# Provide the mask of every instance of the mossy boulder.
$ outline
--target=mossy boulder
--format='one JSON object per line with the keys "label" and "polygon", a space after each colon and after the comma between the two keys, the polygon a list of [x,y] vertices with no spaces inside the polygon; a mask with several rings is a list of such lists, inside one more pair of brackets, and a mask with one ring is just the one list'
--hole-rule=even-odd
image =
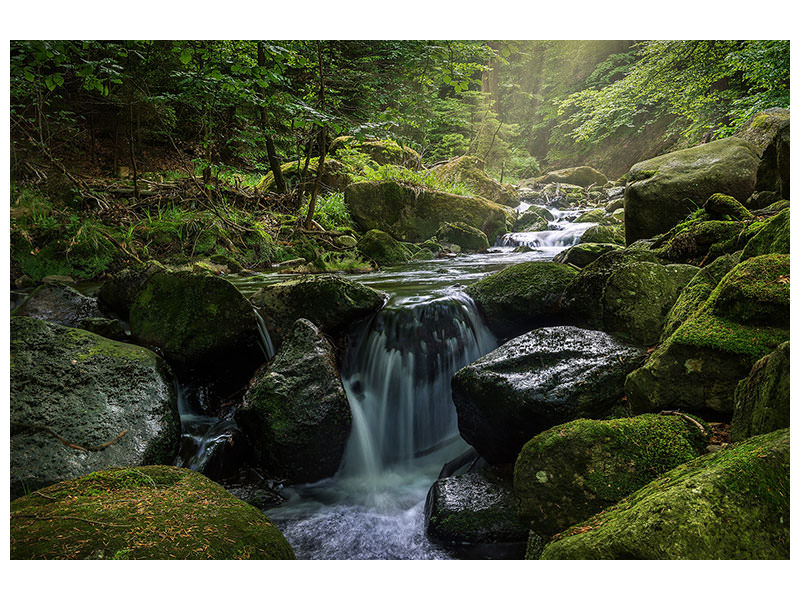
{"label": "mossy boulder", "polygon": [[625,386],[627,398],[635,412],[651,412],[666,408],[679,408],[694,411],[708,411],[730,417],[733,409],[733,394],[737,383],[759,358],[769,353],[789,337],[789,256],[773,254],[756,257],[740,263],[725,276],[700,309],[696,310],[650,357],[645,365],[628,376]]}
{"label": "mossy boulder", "polygon": [[505,206],[514,207],[518,206],[520,202],[519,196],[513,186],[509,184],[503,184],[488,176],[484,170],[484,163],[480,158],[473,156],[460,156],[444,164],[435,167],[430,171],[440,180],[447,183],[464,183],[471,187],[478,196]]}
{"label": "mossy boulder", "polygon": [[418,170],[421,166],[421,158],[418,152],[393,140],[367,139],[359,140],[351,136],[341,136],[334,139],[330,144],[329,151],[330,155],[345,155],[349,152],[355,151],[367,155],[373,161],[379,165],[394,164]]}
{"label": "mossy boulder", "polygon": [[536,211],[536,212],[527,211],[521,214],[514,223],[513,228],[513,232],[531,232],[544,231],[548,229],[548,220]]}
{"label": "mossy boulder", "polygon": [[565,317],[569,322],[599,329],[602,325],[603,308],[602,299],[605,286],[610,277],[617,271],[627,265],[644,262],[660,263],[655,254],[648,250],[630,249],[608,250],[603,253],[581,270],[575,279],[571,281],[564,291],[561,304]]}
{"label": "mossy boulder", "polygon": [[752,220],[754,215],[740,202],[733,197],[723,194],[716,193],[710,196],[703,207],[708,214],[714,219],[723,220],[727,218],[733,220],[739,221]]}
{"label": "mossy boulder", "polygon": [[599,223],[605,220],[606,216],[607,216],[606,211],[602,208],[597,208],[583,213],[576,218],[574,222],[577,223]]}
{"label": "mossy boulder", "polygon": [[597,170],[589,166],[577,166],[549,172],[542,176],[534,179],[534,183],[542,184],[553,183],[563,183],[586,187],[593,185],[602,186],[608,182],[607,177]]}
{"label": "mossy boulder", "polygon": [[560,306],[560,299],[563,292],[578,273],[573,267],[559,263],[538,261],[530,261],[507,267],[478,281],[467,286],[466,291],[475,301],[491,330],[499,337],[505,339],[528,331],[534,327],[557,322]]}
{"label": "mossy boulder", "polygon": [[684,287],[698,271],[697,267],[682,264],[664,265],[648,262],[636,262],[623,266],[612,273],[605,284],[602,294],[602,329],[637,344],[650,345],[658,341],[667,315]]}
{"label": "mossy boulder", "polygon": [[166,270],[162,264],[156,261],[149,261],[141,265],[121,270],[105,281],[98,291],[98,298],[99,304],[103,309],[114,313],[125,321],[129,320],[130,310],[138,294],[152,274]]}
{"label": "mossy boulder", "polygon": [[457,410],[459,429],[463,438],[493,465],[513,462],[522,446],[536,434],[555,425],[583,417],[594,418],[605,416],[622,397],[625,375],[643,363],[645,354],[643,349],[619,342],[606,333],[570,327],[552,327],[538,329],[513,339],[459,371],[453,376],[453,400]]}
{"label": "mossy boulder", "polygon": [[452,223],[445,223],[440,226],[436,233],[436,238],[440,243],[455,244],[465,251],[482,252],[486,250],[490,244],[486,236],[482,231],[463,222],[459,221]]}
{"label": "mossy boulder", "polygon": [[79,327],[84,319],[103,316],[98,307],[98,303],[96,298],[87,297],[71,287],[63,284],[48,283],[41,285],[34,289],[25,301],[13,311],[12,315],[31,317],[70,327]]}
{"label": "mossy boulder", "polygon": [[553,261],[559,263],[572,265],[579,268],[585,267],[604,254],[613,250],[621,250],[622,246],[616,244],[606,243],[596,243],[582,242],[564,250],[554,257]]}
{"label": "mossy boulder", "polygon": [[378,266],[390,266],[404,263],[409,261],[413,253],[406,248],[403,244],[384,231],[376,229],[371,229],[364,234],[358,241],[358,249],[361,254],[374,261]]}
{"label": "mossy boulder", "polygon": [[691,279],[683,288],[679,296],[670,309],[665,319],[660,338],[662,342],[668,338],[698,309],[702,306],[722,279],[739,261],[740,253],[730,255],[724,255],[697,271]]}
{"label": "mossy boulder", "polygon": [[525,522],[517,517],[516,502],[509,477],[498,469],[487,468],[479,472],[471,472],[438,479],[432,486],[427,497],[425,511],[425,531],[428,539],[448,549],[461,558],[474,559],[518,559],[523,558],[528,537],[528,528]]}
{"label": "mossy boulder", "polygon": [[333,274],[321,274],[289,279],[260,288],[250,299],[262,317],[274,343],[278,344],[298,318],[305,318],[330,335],[335,336],[341,333],[354,323],[366,318],[381,308],[385,301],[385,295],[369,287]]}
{"label": "mossy boulder", "polygon": [[690,220],[675,227],[656,242],[653,247],[663,260],[698,264],[702,262],[707,262],[725,254],[729,254],[744,248],[750,236],[761,226],[756,223],[751,231],[745,223],[733,221],[706,220],[699,218]]}
{"label": "mossy boulder", "polygon": [[180,559],[294,559],[294,552],[282,534],[261,511],[240,500],[206,477],[187,469],[165,466],[148,466],[98,471],[77,479],[60,482],[36,493],[15,500],[11,505],[11,558],[26,560],[57,559],[132,559],[155,560]]}
{"label": "mossy boulder", "polygon": [[756,189],[774,191],[784,198],[789,199],[790,167],[790,110],[783,108],[772,108],[755,115],[745,123],[735,135],[752,143],[761,151],[761,158],[756,179]]}
{"label": "mossy boulder", "polygon": [[435,235],[442,223],[460,221],[464,222],[483,231],[489,240],[493,240],[499,235],[506,232],[511,218],[510,209],[480,197],[461,196],[391,181],[368,181],[351,184],[345,191],[345,202],[354,221],[364,230],[377,229],[385,231],[397,239],[404,241],[421,242]]}
{"label": "mossy boulder", "polygon": [[790,212],[788,207],[777,215],[768,220],[750,239],[744,247],[744,251],[742,254],[742,261],[759,255],[774,253],[785,254],[789,254],[790,250]]}
{"label": "mossy boulder", "polygon": [[555,217],[550,210],[542,206],[534,205],[530,205],[521,215],[531,214],[538,215],[548,222],[556,221]]}
{"label": "mossy boulder", "polygon": [[128,337],[124,325],[120,320],[104,317],[89,317],[84,319],[79,323],[78,327],[107,338],[115,340],[126,340]]}
{"label": "mossy boulder", "polygon": [[620,223],[613,225],[596,225],[586,230],[581,237],[581,242],[590,243],[608,243],[620,245],[624,244],[625,240],[623,227]]}
{"label": "mossy boulder", "polygon": [[753,366],[749,376],[739,382],[734,393],[734,407],[731,425],[731,441],[740,441],[749,437],[788,427],[790,423],[790,363],[789,342],[785,341],[773,352],[758,360]]}
{"label": "mossy boulder", "polygon": [[707,430],[684,417],[651,414],[630,418],[623,418],[603,421],[582,419],[559,425],[537,435],[524,445],[516,461],[514,471],[514,491],[519,502],[519,516],[529,522],[531,530],[543,536],[550,536],[609,507],[667,471],[702,454],[707,446]]}
{"label": "mossy boulder", "polygon": [[[353,181],[354,170],[350,166],[338,160],[328,157],[324,162],[321,184],[327,188],[342,191]],[[305,160],[284,163],[280,167],[284,181],[290,189],[299,185],[302,176]],[[309,161],[305,182],[303,188],[308,191],[313,187],[316,177],[320,157],[313,157]],[[260,193],[275,192],[276,188],[274,174],[270,170],[255,187]]]}
{"label": "mossy boulder", "polygon": [[747,141],[737,138],[725,138],[713,142],[663,155],[635,164],[628,173],[625,195],[625,235],[627,245],[637,240],[651,238],[668,230],[705,203],[713,193],[727,194],[742,203],[753,193],[759,160],[759,150]]}
{"label": "mossy boulder", "polygon": [[62,326],[27,317],[12,317],[10,359],[11,483],[12,497],[67,479],[115,466],[171,463],[177,455],[180,431],[173,376],[165,362],[151,351],[141,347],[110,340],[86,331]]}
{"label": "mossy boulder", "polygon": [[544,548],[541,559],[595,560],[600,559],[682,559],[686,560],[733,559],[789,559],[789,429],[784,429],[749,439],[717,452],[705,455],[679,466],[643,487],[611,508],[566,530]]}
{"label": "mossy boulder", "polygon": [[136,297],[130,311],[130,325],[132,336],[142,344],[158,347],[171,366],[182,372],[190,372],[207,380],[223,373],[235,379],[249,376],[265,357],[259,345],[258,325],[253,307],[231,283],[220,277],[189,272],[158,271],[150,276]]}
{"label": "mossy boulder", "polygon": [[256,462],[272,476],[286,479],[294,483],[315,481],[333,475],[338,468],[350,430],[351,416],[348,402],[335,363],[333,348],[313,323],[299,318],[288,333],[275,357],[256,374],[236,415],[236,421],[249,440]]}

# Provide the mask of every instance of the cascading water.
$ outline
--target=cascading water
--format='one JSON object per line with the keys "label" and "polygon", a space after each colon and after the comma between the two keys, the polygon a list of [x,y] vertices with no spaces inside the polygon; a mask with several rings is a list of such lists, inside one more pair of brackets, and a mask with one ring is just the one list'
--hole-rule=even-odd
{"label": "cascading water", "polygon": [[[583,211],[577,210],[562,211],[548,206],[547,210],[554,216],[554,220],[548,224],[548,229],[543,231],[509,233],[504,235],[498,240],[501,247],[509,247],[528,246],[545,255],[555,255],[566,247],[577,244],[585,231],[598,224],[593,222],[583,223],[575,223],[574,219]],[[525,208],[531,206],[526,204]]]}

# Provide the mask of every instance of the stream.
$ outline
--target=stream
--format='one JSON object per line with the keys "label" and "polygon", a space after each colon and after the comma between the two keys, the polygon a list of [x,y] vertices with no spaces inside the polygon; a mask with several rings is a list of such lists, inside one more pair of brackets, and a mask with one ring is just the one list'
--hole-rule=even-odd
{"label": "stream", "polygon": [[[452,559],[447,552],[428,541],[424,534],[424,510],[426,494],[444,465],[470,448],[459,436],[455,409],[451,397],[450,377],[458,370],[497,347],[497,341],[485,325],[474,303],[463,291],[464,286],[512,264],[534,260],[551,260],[557,253],[578,242],[583,232],[594,223],[576,224],[571,222],[580,211],[553,211],[556,219],[545,232],[507,234],[485,253],[416,262],[371,273],[345,276],[387,293],[390,299],[381,311],[351,331],[341,376],[350,403],[353,423],[345,454],[336,476],[321,481],[281,489],[286,503],[265,511],[294,548],[298,559]],[[225,423],[199,416],[184,404],[181,412],[185,439],[190,436],[193,449],[182,465],[202,470],[207,449],[227,431]],[[230,279],[247,297],[263,285],[291,276],[266,275],[239,281]],[[530,246],[531,252],[513,251],[520,245]]]}

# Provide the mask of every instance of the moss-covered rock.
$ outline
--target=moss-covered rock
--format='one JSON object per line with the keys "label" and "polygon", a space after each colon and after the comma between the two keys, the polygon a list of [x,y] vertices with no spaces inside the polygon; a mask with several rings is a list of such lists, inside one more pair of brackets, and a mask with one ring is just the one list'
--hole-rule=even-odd
{"label": "moss-covered rock", "polygon": [[[338,160],[327,158],[324,163],[321,184],[327,188],[342,191],[353,181],[354,170],[350,166]],[[305,163],[305,160],[283,163],[280,168],[285,183],[290,189],[299,185]],[[305,190],[313,187],[319,162],[319,157],[313,157],[309,161],[304,187]],[[270,170],[255,187],[261,193],[276,191],[274,175]]]}
{"label": "moss-covered rock", "polygon": [[707,213],[716,219],[723,219],[728,218],[739,221],[752,220],[753,216],[748,209],[744,207],[742,203],[730,196],[717,193],[710,196],[703,207]]}
{"label": "moss-covered rock", "polygon": [[650,357],[645,365],[628,376],[625,386],[627,398],[635,412],[651,412],[665,408],[682,408],[694,411],[710,411],[727,416],[732,413],[734,388],[743,375],[749,371],[755,361],[773,350],[789,337],[789,256],[772,254],[756,257],[740,263],[725,276],[700,309],[693,313]]}
{"label": "moss-covered rock", "polygon": [[412,254],[403,244],[395,239],[389,234],[383,231],[376,229],[371,229],[364,234],[358,241],[358,249],[360,253],[372,260],[380,266],[388,266],[405,263],[411,258]]}
{"label": "moss-covered rock", "polygon": [[443,223],[437,231],[436,236],[437,240],[441,243],[457,244],[464,251],[484,252],[490,244],[486,236],[482,231],[463,222],[458,221],[453,223]]}
{"label": "moss-covered rock", "polygon": [[187,469],[163,466],[151,466],[94,472],[78,479],[58,483],[36,493],[18,499],[11,504],[11,559],[35,559],[294,559],[294,552],[281,533],[261,511],[238,499],[204,476]]}
{"label": "moss-covered rock", "polygon": [[171,463],[177,453],[180,433],[173,376],[165,362],[152,352],[144,348],[107,339],[83,330],[70,328],[27,317],[12,317],[10,361],[11,481],[12,498],[56,482],[114,466]]}
{"label": "moss-covered rock", "polygon": [[790,366],[789,341],[782,344],[773,352],[762,358],[755,363],[748,377],[739,382],[734,393],[734,407],[731,425],[731,441],[740,441],[749,437],[788,427],[790,423]]}
{"label": "moss-covered rock", "polygon": [[553,261],[565,264],[569,264],[579,268],[585,267],[604,254],[613,250],[621,250],[622,246],[616,244],[602,243],[594,243],[582,242],[566,249],[554,257]]}
{"label": "moss-covered rock", "polygon": [[609,509],[567,530],[543,550],[542,559],[785,559],[789,559],[789,430],[785,429],[750,439],[717,452],[697,458],[668,472]]}
{"label": "moss-covered rock", "polygon": [[236,415],[237,422],[248,438],[256,460],[269,474],[295,482],[309,482],[332,476],[339,466],[350,429],[351,416],[349,406],[336,366],[332,347],[314,324],[304,319],[298,319],[288,333],[275,357],[256,374]]}
{"label": "moss-covered rock", "polygon": [[373,314],[383,306],[385,295],[369,287],[333,274],[308,275],[286,280],[261,288],[249,299],[264,320],[273,342],[277,345],[285,334],[294,324],[297,319],[304,318],[312,322],[325,332],[334,336],[341,333],[352,324]]}
{"label": "moss-covered rock", "polygon": [[124,325],[120,320],[104,317],[89,317],[84,319],[79,323],[78,327],[107,338],[115,340],[124,340],[128,338]]}
{"label": "moss-covered rock", "polygon": [[97,299],[88,297],[69,286],[62,284],[49,283],[36,287],[24,302],[11,313],[16,316],[25,316],[44,320],[69,327],[79,327],[84,319],[103,316],[98,307]]}
{"label": "moss-covered rock", "polygon": [[588,166],[578,166],[549,172],[542,176],[534,179],[535,183],[543,184],[550,183],[564,183],[587,187],[593,184],[599,186],[606,184],[608,180],[605,175],[593,168]]}
{"label": "moss-covered rock", "polygon": [[663,342],[673,334],[683,322],[687,320],[696,310],[702,306],[722,279],[739,261],[740,253],[732,255],[725,255],[716,259],[710,264],[700,269],[684,287],[665,319],[660,339]]}
{"label": "moss-covered rock", "polygon": [[607,508],[669,470],[702,454],[707,444],[707,430],[680,416],[651,415],[602,421],[582,419],[559,425],[539,434],[526,443],[516,461],[514,471],[514,490],[519,502],[519,516],[530,523],[530,529],[543,536],[550,536]]}
{"label": "moss-covered rock", "polygon": [[748,241],[762,227],[761,223],[715,220],[708,220],[708,214],[703,209],[673,228],[654,243],[653,247],[659,257],[667,261],[697,264],[707,262],[725,254],[733,253],[744,248]]}
{"label": "moss-covered rock", "polygon": [[606,219],[606,211],[602,208],[597,208],[592,210],[585,212],[577,217],[574,222],[577,223],[600,223]]}
{"label": "moss-covered rock", "polygon": [[602,300],[604,288],[611,275],[626,265],[642,262],[659,263],[654,253],[648,250],[626,249],[624,250],[610,250],[602,254],[579,272],[578,276],[565,288],[561,303],[565,316],[570,322],[600,329],[602,325],[603,307]]}
{"label": "moss-covered rock", "polygon": [[650,262],[636,262],[623,266],[612,273],[604,286],[602,296],[602,329],[606,331],[638,344],[651,345],[658,341],[667,315],[684,287],[697,272],[699,268],[689,265],[662,265]]}
{"label": "moss-covered rock", "polygon": [[625,237],[628,244],[640,239],[651,238],[668,230],[704,203],[713,193],[722,193],[730,196],[743,203],[754,191],[759,158],[758,149],[748,142],[737,138],[726,138],[713,142],[663,155],[636,164],[629,170],[625,194],[626,204]]}
{"label": "moss-covered rock", "polygon": [[464,183],[471,187],[477,195],[499,204],[515,208],[520,202],[519,196],[513,186],[509,184],[503,184],[488,176],[484,170],[484,163],[480,158],[473,156],[460,156],[444,164],[435,167],[430,171],[440,180],[447,183]]}
{"label": "moss-covered rock", "polygon": [[459,429],[464,439],[492,464],[513,463],[521,447],[536,434],[555,425],[583,417],[594,418],[605,416],[622,397],[625,375],[642,363],[645,355],[642,349],[619,342],[606,333],[569,327],[553,327],[538,329],[513,339],[459,371],[453,376],[453,399],[458,415]]}
{"label": "moss-covered rock", "polygon": [[121,270],[105,281],[98,291],[98,300],[101,307],[114,313],[124,320],[129,320],[130,310],[138,294],[144,286],[151,275],[157,272],[166,270],[162,264],[156,261],[149,261],[142,265]]}
{"label": "moss-covered rock", "polygon": [[133,337],[143,344],[158,347],[170,364],[181,372],[191,372],[206,380],[223,374],[232,378],[248,377],[265,358],[259,345],[260,341],[257,322],[253,307],[231,283],[222,278],[210,275],[182,272],[159,271],[151,275],[135,299],[130,311],[130,326]]}
{"label": "moss-covered rock", "polygon": [[488,326],[498,337],[506,339],[529,330],[536,326],[554,323],[558,317],[561,295],[568,285],[577,276],[577,271],[571,266],[552,262],[530,261],[507,267],[466,287],[466,291],[475,301],[485,318]]}
{"label": "moss-covered rock", "polygon": [[756,179],[756,189],[774,191],[784,198],[789,199],[790,167],[790,110],[783,108],[772,108],[755,115],[742,126],[735,136],[750,141],[761,151],[761,158]]}
{"label": "moss-covered rock", "polygon": [[548,229],[548,220],[536,211],[531,211],[529,210],[520,215],[514,223],[513,228],[513,232],[529,232],[544,231]]}
{"label": "moss-covered rock", "polygon": [[789,254],[790,250],[790,212],[788,207],[777,215],[768,220],[746,244],[741,259],[745,260],[752,257],[764,254],[776,253],[781,254]]}
{"label": "moss-covered rock", "polygon": [[487,468],[479,472],[472,472],[438,479],[430,489],[426,502],[425,532],[429,539],[443,546],[462,558],[518,559],[523,557],[528,537],[527,523],[517,517],[516,502],[509,478],[498,469]]}
{"label": "moss-covered rock", "polygon": [[491,241],[508,230],[508,221],[512,219],[509,209],[483,198],[463,196],[421,188],[391,181],[370,181],[351,184],[345,191],[345,202],[354,221],[364,230],[377,229],[386,231],[398,240],[420,242],[432,237],[442,223],[462,221],[483,231]]}
{"label": "moss-covered rock", "polygon": [[581,241],[587,243],[608,243],[620,245],[625,243],[624,233],[622,224],[614,225],[596,225],[586,230],[581,237]]}
{"label": "moss-covered rock", "polygon": [[393,140],[367,139],[359,140],[351,136],[341,136],[334,139],[330,144],[329,151],[330,155],[347,155],[349,151],[355,151],[366,155],[378,165],[394,164],[418,170],[421,166],[421,158],[418,152]]}

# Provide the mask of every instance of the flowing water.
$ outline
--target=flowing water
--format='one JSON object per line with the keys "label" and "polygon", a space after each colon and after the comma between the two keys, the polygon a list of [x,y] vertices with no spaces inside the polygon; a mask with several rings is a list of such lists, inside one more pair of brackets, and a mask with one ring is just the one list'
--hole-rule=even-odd
{"label": "flowing water", "polygon": [[[447,553],[430,543],[424,535],[424,506],[426,494],[444,464],[469,448],[459,435],[450,386],[451,377],[457,370],[497,347],[497,341],[484,324],[472,300],[463,291],[464,286],[508,265],[533,260],[550,260],[556,253],[577,242],[589,224],[570,223],[577,213],[551,210],[557,220],[545,232],[508,234],[486,253],[417,262],[368,274],[347,276],[389,294],[387,305],[370,320],[351,332],[341,375],[351,408],[353,427],[340,468],[334,477],[311,484],[288,487],[281,491],[287,502],[266,512],[293,546],[299,559],[417,559],[450,558]],[[195,455],[186,459],[186,466],[202,468],[206,447],[225,432],[224,422],[205,423],[186,406],[186,423],[207,432],[192,438]],[[286,275],[266,275],[233,281],[246,296]],[[531,246],[532,252],[513,252],[515,246]],[[266,352],[273,352],[267,337],[263,339]]]}

